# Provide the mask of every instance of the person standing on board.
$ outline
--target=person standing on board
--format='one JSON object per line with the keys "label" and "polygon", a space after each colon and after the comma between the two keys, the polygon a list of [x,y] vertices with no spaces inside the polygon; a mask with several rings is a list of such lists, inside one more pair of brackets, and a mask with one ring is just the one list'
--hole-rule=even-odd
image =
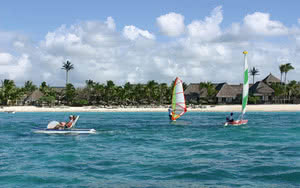
{"label": "person standing on board", "polygon": [[172,120],[172,110],[171,106],[168,110],[169,115],[169,119]]}

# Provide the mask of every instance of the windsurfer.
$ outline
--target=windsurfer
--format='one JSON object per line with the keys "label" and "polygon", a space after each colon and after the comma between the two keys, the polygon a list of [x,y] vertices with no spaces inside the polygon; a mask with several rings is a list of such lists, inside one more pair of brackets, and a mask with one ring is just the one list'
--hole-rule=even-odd
{"label": "windsurfer", "polygon": [[169,119],[172,120],[172,110],[171,106],[168,110],[169,115]]}
{"label": "windsurfer", "polygon": [[57,126],[56,125],[54,129],[58,129],[71,128],[74,121],[75,121],[76,117],[77,116],[70,115],[69,118],[69,122],[60,122]]}

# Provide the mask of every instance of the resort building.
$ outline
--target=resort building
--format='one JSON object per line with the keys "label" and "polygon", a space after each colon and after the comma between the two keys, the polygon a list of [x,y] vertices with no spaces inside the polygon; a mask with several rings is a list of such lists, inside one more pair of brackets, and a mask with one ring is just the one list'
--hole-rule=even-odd
{"label": "resort building", "polygon": [[[234,85],[226,83],[213,83],[215,93],[213,96],[209,96],[206,88],[201,88],[199,83],[192,83],[188,85],[185,91],[185,95],[187,103],[198,104],[212,103],[221,104],[240,104],[241,102],[243,86],[242,84]],[[271,84],[276,83],[280,83],[280,80],[270,73],[267,77],[260,81],[258,81],[254,84],[249,84],[249,95],[257,98],[259,103],[265,104],[267,103],[271,103],[275,97],[275,91],[271,88]]]}

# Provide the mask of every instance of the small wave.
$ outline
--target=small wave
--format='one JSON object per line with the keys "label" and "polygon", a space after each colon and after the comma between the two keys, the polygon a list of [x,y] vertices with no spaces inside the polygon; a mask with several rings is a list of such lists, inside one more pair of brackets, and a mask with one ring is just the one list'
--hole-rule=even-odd
{"label": "small wave", "polygon": [[268,175],[264,175],[254,176],[253,179],[268,180],[272,180],[282,182],[282,181],[290,183],[297,183],[299,186],[300,180],[300,171],[296,171],[294,172],[290,172],[275,174]]}
{"label": "small wave", "polygon": [[111,135],[122,134],[126,134],[127,132],[126,131],[116,130],[109,130],[111,131],[103,130],[96,130],[96,134],[106,134]]}
{"label": "small wave", "polygon": [[188,142],[193,142],[198,141],[198,139],[186,138],[182,138],[178,140]]}
{"label": "small wave", "polygon": [[210,172],[205,170],[205,171],[198,173],[200,172],[196,172],[194,173],[190,172],[182,173],[178,175],[175,175],[171,178],[178,179],[187,179],[204,180],[223,180],[229,178],[231,179],[235,177],[236,175],[231,173],[228,171],[217,169],[219,170],[214,170]]}

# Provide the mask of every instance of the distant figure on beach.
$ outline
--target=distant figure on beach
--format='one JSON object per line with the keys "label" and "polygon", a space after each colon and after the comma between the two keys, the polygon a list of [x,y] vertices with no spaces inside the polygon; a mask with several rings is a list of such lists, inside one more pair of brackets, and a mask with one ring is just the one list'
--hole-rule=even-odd
{"label": "distant figure on beach", "polygon": [[71,128],[74,121],[75,121],[76,117],[77,116],[70,115],[69,118],[69,122],[60,122],[57,126],[56,125],[54,129],[58,129]]}
{"label": "distant figure on beach", "polygon": [[230,115],[229,119],[228,117],[226,118],[227,122],[233,122],[234,121],[233,116],[233,112],[231,112]]}
{"label": "distant figure on beach", "polygon": [[173,111],[171,107],[169,107],[168,111],[169,115],[169,119],[172,120],[172,111]]}

